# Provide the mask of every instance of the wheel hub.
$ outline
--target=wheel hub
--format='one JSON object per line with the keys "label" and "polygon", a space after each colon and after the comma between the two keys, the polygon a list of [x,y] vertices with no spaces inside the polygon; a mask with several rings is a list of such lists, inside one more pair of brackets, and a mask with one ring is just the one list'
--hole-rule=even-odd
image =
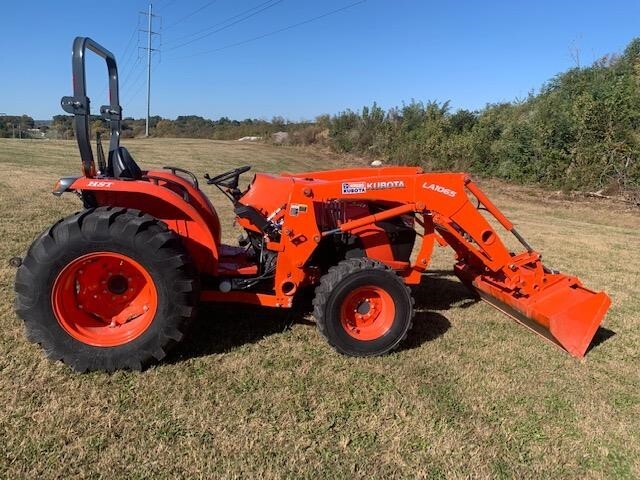
{"label": "wheel hub", "polygon": [[384,289],[376,286],[368,286],[355,289],[346,296],[343,302],[341,310],[341,322],[346,332],[353,337],[362,340],[373,340],[382,336],[391,328],[395,315],[395,306],[391,297]]}
{"label": "wheel hub", "polygon": [[122,295],[127,291],[128,287],[128,279],[122,275],[114,275],[109,278],[107,283],[109,291],[117,295]]}
{"label": "wheel hub", "polygon": [[356,313],[362,315],[367,315],[371,310],[371,308],[370,299],[366,299],[360,303],[356,309]]}
{"label": "wheel hub", "polygon": [[153,280],[145,268],[130,257],[113,252],[96,252],[78,258],[68,264],[57,277],[52,290],[52,300],[54,312],[59,323],[71,336],[85,343],[96,346],[116,346],[130,341],[144,332],[152,322],[157,306],[157,293]]}

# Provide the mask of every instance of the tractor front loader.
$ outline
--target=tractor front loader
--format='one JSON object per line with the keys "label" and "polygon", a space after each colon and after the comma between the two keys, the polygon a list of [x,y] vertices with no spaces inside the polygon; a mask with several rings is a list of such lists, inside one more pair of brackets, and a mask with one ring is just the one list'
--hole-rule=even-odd
{"label": "tractor front loader", "polygon": [[[510,222],[465,173],[429,173],[415,167],[364,168],[276,175],[257,173],[245,190],[239,187],[239,177],[251,168],[246,165],[204,180],[224,192],[244,233],[237,245],[222,244],[218,215],[192,172],[176,167],[143,171],[119,141],[121,115],[116,60],[110,52],[88,38],[78,37],[73,46],[74,96],[61,99],[64,110],[73,115],[83,168],[80,177],[62,177],[54,189],[55,196],[74,191],[81,198],[84,209],[55,223],[33,241],[16,275],[17,311],[24,321],[28,338],[42,346],[49,357],[62,360],[76,370],[140,369],[163,358],[172,346],[182,340],[200,302],[235,302],[290,309],[302,287],[315,286],[314,315],[320,332],[339,353],[356,356],[383,355],[399,345],[411,327],[414,307],[409,285],[418,285],[429,265],[434,244],[449,245],[455,252],[454,272],[470,288],[495,307],[522,322],[577,357],[584,355],[611,302],[606,294],[586,289],[577,278],[548,269]],[[111,126],[108,156],[98,140],[96,166],[89,131],[90,108],[85,86],[85,56],[87,48],[107,60],[111,103],[100,110]],[[523,244],[523,252],[510,252],[480,210],[486,211]]]}

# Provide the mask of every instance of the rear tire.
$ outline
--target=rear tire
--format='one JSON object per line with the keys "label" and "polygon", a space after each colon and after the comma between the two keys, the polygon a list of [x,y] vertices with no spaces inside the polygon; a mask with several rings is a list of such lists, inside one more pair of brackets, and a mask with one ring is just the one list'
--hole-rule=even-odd
{"label": "rear tire", "polygon": [[316,289],[314,301],[314,315],[319,330],[331,346],[340,353],[351,356],[375,356],[385,354],[397,347],[406,336],[412,325],[414,301],[409,289],[400,277],[388,267],[380,262],[365,258],[343,260],[322,277],[320,283]]}
{"label": "rear tire", "polygon": [[184,337],[189,322],[195,316],[198,288],[194,270],[176,234],[155,218],[136,210],[111,207],[101,207],[80,212],[61,220],[41,234],[32,244],[16,276],[16,312],[23,319],[28,340],[41,345],[50,359],[62,361],[78,372],[123,369],[140,370],[164,358],[169,350]]}

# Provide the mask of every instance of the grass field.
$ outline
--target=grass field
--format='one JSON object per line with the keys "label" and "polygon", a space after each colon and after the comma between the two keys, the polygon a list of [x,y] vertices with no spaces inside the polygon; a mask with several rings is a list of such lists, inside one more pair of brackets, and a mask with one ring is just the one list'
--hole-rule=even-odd
{"label": "grass field", "polygon": [[[34,236],[55,220],[80,208],[73,194],[55,199],[49,192],[58,177],[79,172],[80,163],[74,142],[0,140],[0,427],[0,478],[407,478],[640,478],[640,308],[639,287],[640,215],[613,203],[571,202],[538,190],[481,182],[493,200],[510,216],[550,266],[579,275],[588,286],[608,291],[614,302],[594,346],[583,361],[569,357],[485,304],[476,302],[449,272],[453,262],[451,251],[440,249],[417,294],[416,325],[402,349],[384,358],[356,359],[339,356],[323,342],[308,314],[235,307],[203,307],[191,337],[162,364],[143,373],[73,374],[65,365],[48,362],[38,347],[27,342],[13,308],[13,269],[6,263],[11,256],[22,256]],[[347,162],[339,157],[282,147],[197,140],[128,140],[127,145],[142,166],[179,165],[199,173],[216,173],[245,163],[265,171],[335,168]],[[205,185],[223,218],[225,241],[234,239],[228,201]]]}

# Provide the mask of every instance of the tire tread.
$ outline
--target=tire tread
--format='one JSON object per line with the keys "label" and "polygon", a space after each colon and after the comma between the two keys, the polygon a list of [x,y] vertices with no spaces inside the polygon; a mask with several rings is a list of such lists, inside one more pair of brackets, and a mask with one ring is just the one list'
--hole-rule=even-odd
{"label": "tire tread", "polygon": [[[190,323],[196,315],[197,296],[199,289],[194,267],[181,245],[179,237],[162,222],[138,210],[118,207],[99,207],[80,211],[58,221],[38,236],[28,250],[22,265],[17,271],[15,283],[16,300],[15,311],[23,319],[27,338],[31,342],[41,345],[47,357],[55,361],[61,360],[78,372],[97,370],[113,371],[117,369],[140,370],[163,359],[172,348],[183,339]],[[62,341],[56,341],[56,335],[52,333],[52,327],[43,323],[44,313],[37,300],[43,295],[49,295],[50,285],[39,285],[37,281],[41,272],[51,269],[67,243],[72,240],[101,240],[107,242],[112,238],[127,239],[133,248],[151,247],[159,260],[158,265],[171,276],[171,301],[170,318],[164,319],[160,333],[154,336],[153,345],[131,351],[125,359],[122,354],[114,357],[103,355],[92,357],[85,352],[81,354],[64,347]],[[60,329],[60,335],[65,333]]]}
{"label": "tire tread", "polygon": [[[325,309],[328,299],[339,283],[348,276],[356,272],[366,270],[376,270],[389,272],[397,276],[393,270],[382,262],[365,257],[344,260],[336,265],[331,267],[325,275],[321,277],[320,281],[315,290],[315,295],[312,302],[313,308],[313,315],[316,321],[317,327],[320,333],[327,342],[335,349],[341,353],[347,353],[337,348],[330,337],[329,331],[327,325],[327,321]],[[410,299],[410,317],[409,326],[403,336],[388,349],[380,354],[385,354],[397,348],[406,338],[413,325],[413,318],[415,314],[414,307],[415,301],[409,286],[403,284]],[[357,356],[369,356],[365,353],[360,354],[352,352],[348,355]]]}

